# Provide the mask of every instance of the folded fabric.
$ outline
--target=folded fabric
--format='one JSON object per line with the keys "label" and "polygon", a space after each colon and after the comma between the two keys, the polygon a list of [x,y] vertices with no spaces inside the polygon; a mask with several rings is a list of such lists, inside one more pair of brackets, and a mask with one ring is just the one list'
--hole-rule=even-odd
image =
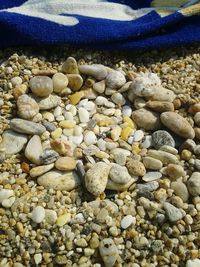
{"label": "folded fabric", "polygon": [[196,0],[156,0],[152,1],[148,0],[78,0],[8,0],[0,2],[0,48],[23,45],[73,44],[71,45],[88,46],[103,49],[145,49],[166,47],[176,45],[187,44],[200,41],[200,17],[198,14],[200,11],[200,1]]}

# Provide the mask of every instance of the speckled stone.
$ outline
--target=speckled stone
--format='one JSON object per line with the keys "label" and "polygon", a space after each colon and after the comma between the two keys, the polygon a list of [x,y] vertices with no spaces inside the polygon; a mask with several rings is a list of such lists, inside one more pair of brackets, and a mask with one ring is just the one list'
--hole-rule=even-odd
{"label": "speckled stone", "polygon": [[167,131],[163,130],[159,130],[155,132],[152,135],[152,145],[157,149],[158,149],[164,145],[166,145],[170,146],[175,147],[175,142],[173,138]]}
{"label": "speckled stone", "polygon": [[105,266],[106,267],[112,267],[114,266],[118,256],[118,250],[114,242],[111,238],[106,238],[102,240],[99,245],[99,251],[101,256],[104,262]]}

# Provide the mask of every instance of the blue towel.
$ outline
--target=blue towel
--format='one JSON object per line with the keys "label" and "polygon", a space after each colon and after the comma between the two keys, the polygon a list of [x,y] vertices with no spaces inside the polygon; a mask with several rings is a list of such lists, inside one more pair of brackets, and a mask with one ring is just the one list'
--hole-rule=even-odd
{"label": "blue towel", "polygon": [[22,45],[34,45],[67,44],[104,49],[148,49],[166,47],[177,45],[187,44],[200,41],[200,17],[198,14],[200,11],[200,1],[196,0],[97,0],[0,0],[0,48]]}

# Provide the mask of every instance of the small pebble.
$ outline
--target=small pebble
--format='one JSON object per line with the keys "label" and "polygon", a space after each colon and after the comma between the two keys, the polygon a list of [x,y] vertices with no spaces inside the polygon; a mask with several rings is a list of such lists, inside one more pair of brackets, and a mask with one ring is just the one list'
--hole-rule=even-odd
{"label": "small pebble", "polygon": [[31,214],[31,218],[33,222],[38,223],[40,223],[44,220],[45,216],[45,209],[43,207],[39,206],[38,206],[34,208]]}

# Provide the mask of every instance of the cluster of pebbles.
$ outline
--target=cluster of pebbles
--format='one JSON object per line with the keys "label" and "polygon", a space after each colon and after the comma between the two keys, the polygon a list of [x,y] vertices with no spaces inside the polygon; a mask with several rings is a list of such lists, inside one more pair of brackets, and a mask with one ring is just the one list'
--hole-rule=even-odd
{"label": "cluster of pebbles", "polygon": [[[50,63],[44,58],[27,57],[23,55],[14,54],[0,65],[0,107],[1,111],[0,142],[0,266],[11,267],[34,266],[131,267],[181,266],[192,267],[200,267],[200,104],[198,79],[200,79],[200,54],[195,54],[181,59],[173,58],[168,62],[153,64],[149,67],[126,64],[122,61],[109,67],[87,58],[78,61],[73,57],[69,57],[63,62]],[[185,93],[173,80],[173,73],[180,77],[180,83],[188,83]]]}

